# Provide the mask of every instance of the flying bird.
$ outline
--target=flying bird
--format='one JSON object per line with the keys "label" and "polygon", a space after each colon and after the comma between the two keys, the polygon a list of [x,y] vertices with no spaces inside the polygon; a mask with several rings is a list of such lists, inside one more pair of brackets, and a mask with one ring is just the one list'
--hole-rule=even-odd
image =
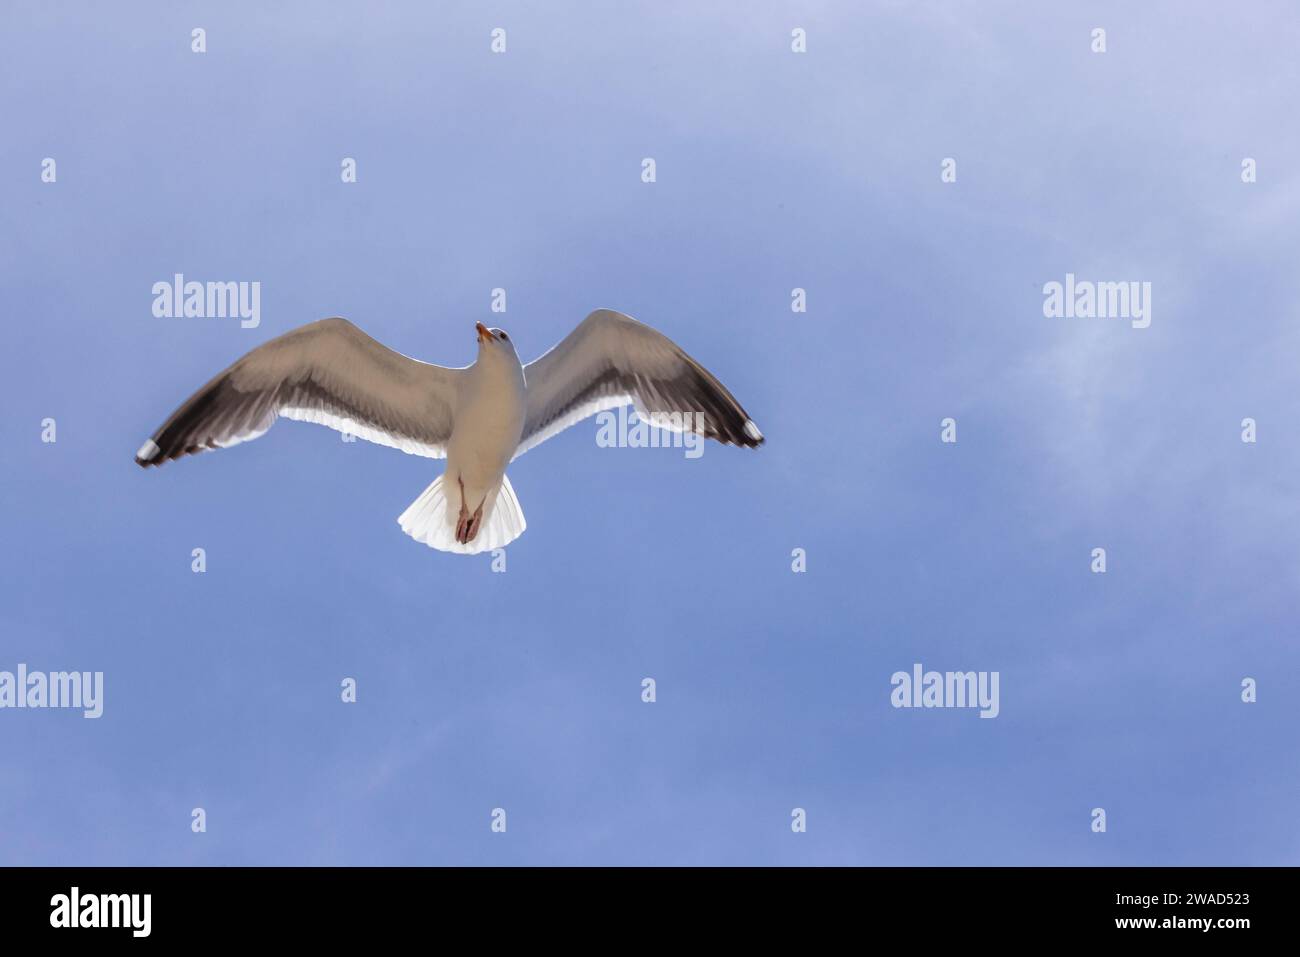
{"label": "flying bird", "polygon": [[660,332],[619,312],[596,310],[543,356],[523,366],[506,331],[475,323],[479,355],[471,366],[452,368],[426,363],[392,351],[343,318],[329,318],[301,326],[252,350],[196,392],[139,448],[134,461],[143,467],[254,439],[265,433],[279,417],[325,425],[346,434],[428,458],[446,458],[446,469],[397,519],[404,533],[442,551],[471,554],[503,547],[523,533],[527,522],[505,470],[513,459],[569,427],[601,411],[633,404],[640,418],[676,431],[688,430],[723,443],[754,449],[765,441],[752,419],[719,380]]}

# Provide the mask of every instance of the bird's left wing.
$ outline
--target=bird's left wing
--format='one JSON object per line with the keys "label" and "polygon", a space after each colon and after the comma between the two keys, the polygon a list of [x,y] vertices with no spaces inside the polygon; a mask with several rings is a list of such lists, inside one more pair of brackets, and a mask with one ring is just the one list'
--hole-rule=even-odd
{"label": "bird's left wing", "polygon": [[655,425],[677,431],[692,431],[727,444],[757,448],[765,439],[744,409],[715,377],[668,338],[646,325],[613,310],[596,310],[549,352],[524,367],[527,395],[526,419],[516,457],[561,431],[601,411],[634,403],[639,416]]}
{"label": "bird's left wing", "polygon": [[389,349],[343,318],[331,318],[301,326],[249,352],[184,402],[135,455],[140,466],[160,465],[171,459],[258,438],[280,417],[317,423],[377,443],[430,458],[445,458],[445,445],[452,431],[457,391],[456,380],[464,371],[419,362]]}

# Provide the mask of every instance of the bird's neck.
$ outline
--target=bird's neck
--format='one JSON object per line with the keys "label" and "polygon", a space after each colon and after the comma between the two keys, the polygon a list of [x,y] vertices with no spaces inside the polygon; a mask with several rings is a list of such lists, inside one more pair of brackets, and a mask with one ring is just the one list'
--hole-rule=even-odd
{"label": "bird's neck", "polygon": [[495,353],[485,353],[480,356],[470,370],[472,380],[476,391],[497,392],[523,391],[524,381],[522,365],[514,357]]}

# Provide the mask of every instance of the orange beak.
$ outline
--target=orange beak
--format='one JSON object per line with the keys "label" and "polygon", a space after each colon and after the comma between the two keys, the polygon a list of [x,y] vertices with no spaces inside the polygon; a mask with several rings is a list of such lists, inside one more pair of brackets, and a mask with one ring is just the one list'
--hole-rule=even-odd
{"label": "orange beak", "polygon": [[485,326],[480,322],[476,322],[475,325],[478,336],[478,342],[482,343],[482,342],[490,340],[494,338],[486,326]]}

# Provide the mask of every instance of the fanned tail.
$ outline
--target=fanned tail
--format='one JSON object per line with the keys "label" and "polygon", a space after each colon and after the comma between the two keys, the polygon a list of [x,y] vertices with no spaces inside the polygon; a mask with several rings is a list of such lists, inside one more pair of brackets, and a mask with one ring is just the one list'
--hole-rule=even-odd
{"label": "fanned tail", "polygon": [[505,546],[520,536],[526,528],[525,518],[509,479],[503,476],[499,490],[489,503],[484,506],[485,516],[479,531],[469,543],[457,543],[455,534],[460,502],[453,507],[444,490],[444,475],[437,478],[397,519],[403,531],[414,539],[438,550],[462,554],[476,554]]}

